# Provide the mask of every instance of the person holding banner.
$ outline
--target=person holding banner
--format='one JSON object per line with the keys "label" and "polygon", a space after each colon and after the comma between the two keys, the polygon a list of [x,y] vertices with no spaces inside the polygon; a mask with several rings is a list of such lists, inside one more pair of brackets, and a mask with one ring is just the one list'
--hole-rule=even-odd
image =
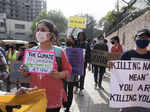
{"label": "person holding banner", "polygon": [[86,41],[86,36],[85,32],[79,32],[77,37],[77,41],[76,44],[77,48],[81,48],[85,50],[84,55],[84,70],[83,75],[80,76],[80,81],[79,86],[80,90],[79,95],[83,96],[83,91],[82,91],[84,88],[84,83],[86,72],[87,65],[91,60],[90,61],[91,53],[90,55],[91,50],[89,44],[88,44],[84,41]]}
{"label": "person holding banner", "polygon": [[[67,94],[67,102],[64,102],[63,105],[66,109],[65,108],[65,112],[70,112],[70,108],[72,103],[73,97],[73,88],[76,82],[77,82],[76,79],[77,76],[75,76],[77,75],[71,74],[64,83],[64,87]],[[73,43],[71,41],[67,41],[66,44],[67,48],[64,50],[66,51],[68,47],[69,48],[73,48]],[[72,73],[73,73],[73,66],[72,68]],[[67,55],[67,52],[66,53]],[[68,58],[69,60],[69,57]]]}
{"label": "person holding banner", "polygon": [[[121,56],[121,60],[141,60],[150,61],[150,51],[148,50],[147,49],[148,46],[150,42],[150,30],[146,29],[142,29],[140,30],[136,33],[136,34],[134,39],[136,44],[136,49],[134,50],[130,50],[122,54],[124,55]],[[127,108],[120,109],[122,110],[119,112],[150,112],[150,108],[138,107],[129,107]]]}
{"label": "person holding banner", "polygon": [[32,50],[38,51],[40,53],[39,51],[44,52],[44,51],[55,52],[56,54],[56,62],[54,58],[53,62],[54,64],[54,69],[49,73],[48,74],[34,73],[34,74],[26,71],[26,70],[25,66],[21,66],[19,70],[22,75],[26,77],[30,76],[30,85],[32,88],[36,87],[41,89],[44,88],[46,89],[47,101],[47,111],[45,112],[59,112],[62,105],[63,100],[67,101],[66,93],[65,95],[63,80],[67,79],[67,77],[71,74],[72,68],[68,61],[68,60],[65,53],[64,52],[61,48],[53,46],[52,43],[52,38],[54,37],[55,33],[54,25],[51,21],[43,19],[44,20],[40,20],[40,21],[37,25],[36,35],[36,39],[39,41],[40,45],[31,49]]}
{"label": "person holding banner", "polygon": [[[98,65],[94,65],[94,74],[95,88],[97,88],[97,85],[100,89],[104,89],[102,86],[102,81],[105,71],[106,67]],[[104,51],[108,52],[108,47],[106,43],[104,41],[104,37],[105,36],[101,35],[98,37],[98,41],[96,45],[95,45],[93,50],[97,50]]]}

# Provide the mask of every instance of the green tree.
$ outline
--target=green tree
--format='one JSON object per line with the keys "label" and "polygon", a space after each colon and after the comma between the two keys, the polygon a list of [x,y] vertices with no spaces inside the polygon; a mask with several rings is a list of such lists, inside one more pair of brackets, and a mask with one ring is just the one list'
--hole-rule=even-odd
{"label": "green tree", "polygon": [[95,37],[95,32],[94,34],[95,31],[96,21],[93,16],[87,14],[83,15],[85,16],[87,20],[86,24],[87,22],[86,29],[84,30],[86,34],[88,39],[91,39]]}
{"label": "green tree", "polygon": [[109,30],[110,26],[113,26],[111,25],[115,24],[116,20],[117,22],[118,17],[120,14],[120,12],[113,10],[111,11],[110,11],[105,15],[107,16],[105,16],[99,20],[98,25],[101,29],[102,27],[104,31],[105,31]]}
{"label": "green tree", "polygon": [[67,19],[66,18],[61,11],[55,10],[50,10],[48,13],[45,9],[41,11],[41,12],[33,22],[31,27],[32,31],[35,31],[36,25],[36,23],[42,19],[46,19],[50,20],[55,24],[59,31],[60,32],[65,32],[67,28]]}
{"label": "green tree", "polygon": [[150,0],[144,0],[147,4],[148,5],[150,6]]}

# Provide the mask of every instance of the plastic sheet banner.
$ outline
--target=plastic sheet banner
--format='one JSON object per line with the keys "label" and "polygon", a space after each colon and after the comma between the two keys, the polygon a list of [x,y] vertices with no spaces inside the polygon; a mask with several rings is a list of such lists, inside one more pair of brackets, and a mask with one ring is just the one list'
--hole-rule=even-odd
{"label": "plastic sheet banner", "polygon": [[66,51],[67,56],[70,64],[71,64],[72,68],[72,74],[75,75],[83,75],[84,68],[83,57],[83,49],[79,48],[67,48]]}
{"label": "plastic sheet banner", "polygon": [[6,95],[8,94],[4,95],[4,94],[0,96],[0,111],[5,112],[7,112],[6,109],[5,109],[7,105],[12,106],[18,105],[21,107],[18,109],[13,109],[13,112],[46,112],[47,105],[47,101],[45,91],[44,89],[37,89],[39,90],[35,90],[30,92],[26,94],[18,95],[10,94],[12,95]]}
{"label": "plastic sheet banner", "polygon": [[70,19],[69,23],[69,27],[76,28],[86,28],[86,18],[84,17],[71,16]]}
{"label": "plastic sheet banner", "polygon": [[112,66],[110,70],[111,79],[110,84],[110,104],[109,102],[110,107],[118,108],[135,107],[142,107],[149,108],[150,106],[150,61],[126,61],[120,60],[122,61],[116,60],[118,61],[112,61],[111,64]]}

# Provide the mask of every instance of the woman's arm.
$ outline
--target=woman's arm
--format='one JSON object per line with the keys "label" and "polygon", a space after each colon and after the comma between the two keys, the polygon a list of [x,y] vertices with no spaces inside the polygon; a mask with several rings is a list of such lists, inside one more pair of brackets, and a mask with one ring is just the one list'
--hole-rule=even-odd
{"label": "woman's arm", "polygon": [[65,53],[62,49],[62,55],[61,59],[62,67],[62,71],[60,72],[58,72],[55,70],[50,73],[52,77],[58,78],[61,79],[66,79],[71,73],[72,72],[72,68]]}
{"label": "woman's arm", "polygon": [[25,69],[23,65],[21,65],[21,66],[18,70],[18,72],[21,72],[19,73],[25,77],[29,77],[30,75],[30,73],[25,71]]}

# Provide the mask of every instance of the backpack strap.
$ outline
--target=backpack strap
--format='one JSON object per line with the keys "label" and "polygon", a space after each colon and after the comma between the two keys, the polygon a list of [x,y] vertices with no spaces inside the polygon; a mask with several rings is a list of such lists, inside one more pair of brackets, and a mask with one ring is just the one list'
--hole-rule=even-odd
{"label": "backpack strap", "polygon": [[61,55],[62,51],[62,48],[55,46],[54,45],[54,50],[56,53],[56,61],[58,66],[58,70],[59,72],[62,71],[62,63],[61,59],[62,53]]}
{"label": "backpack strap", "polygon": [[33,47],[29,50],[38,50],[39,46],[34,46],[36,47]]}

